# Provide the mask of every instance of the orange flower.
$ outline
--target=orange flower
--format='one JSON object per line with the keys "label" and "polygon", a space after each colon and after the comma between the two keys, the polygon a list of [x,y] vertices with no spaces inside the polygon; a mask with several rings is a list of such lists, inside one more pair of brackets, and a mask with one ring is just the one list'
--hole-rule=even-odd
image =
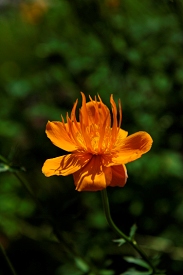
{"label": "orange flower", "polygon": [[75,112],[77,104],[77,100],[75,103],[71,112],[71,117],[67,113],[66,124],[62,116],[62,122],[55,121],[47,123],[46,130],[47,135],[54,145],[70,153],[66,155],[46,160],[41,171],[48,177],[54,175],[60,175],[65,176],[71,174],[73,174],[75,185],[77,191],[94,191],[101,190],[109,186],[118,186],[123,187],[127,180],[127,172],[125,164],[141,157],[141,155],[149,151],[152,145],[152,138],[148,133],[141,131],[128,136],[128,133],[120,128],[122,119],[121,104],[119,100],[119,123],[117,120],[117,110],[116,105],[113,99],[113,95],[110,96],[110,101],[112,108],[112,119],[108,107],[104,104],[99,96],[93,100],[90,96],[90,102],[86,102],[86,96],[82,93],[82,106],[79,112],[79,123],[76,119]]}

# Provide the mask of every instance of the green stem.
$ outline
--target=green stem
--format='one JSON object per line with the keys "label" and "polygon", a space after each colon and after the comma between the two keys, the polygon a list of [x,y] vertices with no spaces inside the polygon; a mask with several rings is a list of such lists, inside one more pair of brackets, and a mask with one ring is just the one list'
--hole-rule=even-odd
{"label": "green stem", "polygon": [[6,264],[7,268],[9,271],[9,273],[7,274],[16,275],[16,273],[7,255],[4,249],[4,248],[0,242],[0,247],[1,253],[3,257]]}
{"label": "green stem", "polygon": [[107,194],[107,190],[105,189],[101,191],[102,195],[102,198],[104,210],[108,223],[113,230],[122,238],[134,248],[148,265],[150,270],[152,271],[152,274],[156,272],[156,269],[151,262],[147,256],[144,252],[139,246],[136,241],[132,239],[122,232],[115,224],[112,219],[110,212],[110,208]]}

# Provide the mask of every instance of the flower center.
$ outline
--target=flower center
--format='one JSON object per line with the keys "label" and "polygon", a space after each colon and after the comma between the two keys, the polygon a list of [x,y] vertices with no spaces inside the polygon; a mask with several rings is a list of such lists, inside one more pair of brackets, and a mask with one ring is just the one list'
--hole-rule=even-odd
{"label": "flower center", "polygon": [[87,149],[91,150],[91,153],[96,155],[100,154],[104,154],[108,152],[111,146],[110,147],[111,141],[111,128],[109,127],[101,127],[101,125],[93,124],[87,127],[87,132],[90,138],[91,143],[91,147]]}

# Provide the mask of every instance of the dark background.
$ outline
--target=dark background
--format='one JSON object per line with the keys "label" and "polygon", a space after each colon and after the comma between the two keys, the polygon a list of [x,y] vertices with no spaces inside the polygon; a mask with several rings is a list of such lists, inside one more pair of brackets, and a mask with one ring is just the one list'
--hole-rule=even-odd
{"label": "dark background", "polygon": [[[159,267],[167,270],[167,274],[183,274],[183,163],[182,159],[183,143],[183,1],[113,0],[64,0],[54,1],[38,0],[36,1],[0,1],[0,155],[8,159],[8,164],[1,157],[0,172],[0,241],[13,265],[18,275],[63,275],[79,275],[83,274],[116,275],[123,274],[130,266],[122,257],[129,255],[137,256],[129,246],[125,245],[118,247],[114,241],[117,237],[108,226],[103,213],[100,192],[76,192],[72,176],[47,178],[40,172],[45,159],[63,155],[63,151],[53,145],[45,135],[45,126],[48,120],[60,120],[61,113],[65,118],[66,113],[71,111],[74,101],[78,98],[81,104],[80,91],[92,96],[99,94],[105,104],[110,107],[109,98],[112,93],[116,102],[121,98],[123,110],[122,128],[131,134],[140,130],[147,131],[154,140],[152,150],[140,159],[127,165],[129,178],[124,188],[108,188],[112,215],[117,225],[127,234],[134,223],[138,226],[136,238],[148,255],[160,261]],[[28,181],[28,185],[41,203],[40,208],[15,175],[20,167],[24,167],[26,171],[18,171]],[[0,253],[0,275],[8,275],[8,270]],[[56,237],[59,230],[59,243]]]}

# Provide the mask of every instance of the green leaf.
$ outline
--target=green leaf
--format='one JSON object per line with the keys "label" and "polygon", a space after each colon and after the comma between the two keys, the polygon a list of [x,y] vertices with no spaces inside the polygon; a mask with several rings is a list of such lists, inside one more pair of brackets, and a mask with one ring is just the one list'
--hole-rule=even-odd
{"label": "green leaf", "polygon": [[71,275],[81,275],[86,274],[83,271],[79,270],[78,269],[75,265],[71,265],[70,263],[67,263],[61,266],[56,270],[55,275],[60,275],[64,274]]}
{"label": "green leaf", "polygon": [[3,163],[0,163],[0,172],[5,172],[9,170],[11,168],[9,166]]}
{"label": "green leaf", "polygon": [[1,154],[0,156],[0,160],[4,162],[2,163],[7,163],[7,161]]}
{"label": "green leaf", "polygon": [[137,270],[133,268],[131,269],[130,269],[125,272],[119,275],[148,275],[152,274],[152,271],[147,271],[145,272],[141,271],[137,271]]}
{"label": "green leaf", "polygon": [[137,229],[137,225],[135,224],[133,225],[131,226],[133,227],[131,227],[129,235],[131,240],[134,240],[135,234]]}
{"label": "green leaf", "polygon": [[118,243],[118,246],[122,246],[125,242],[126,244],[126,240],[122,238],[118,239],[112,241]]}
{"label": "green leaf", "polygon": [[80,270],[84,272],[88,272],[89,271],[89,267],[85,261],[84,261],[80,258],[75,258],[75,261],[76,265]]}
{"label": "green leaf", "polygon": [[114,273],[114,271],[112,270],[100,270],[99,274],[102,275],[113,275]]}
{"label": "green leaf", "polygon": [[124,261],[125,259],[128,263],[132,263],[145,268],[149,269],[149,265],[143,260],[138,258],[130,257],[131,256],[127,257],[124,257]]}
{"label": "green leaf", "polygon": [[18,171],[16,172],[20,171],[24,172],[27,170],[22,166],[11,166],[10,168],[9,166],[9,171],[11,172],[15,172]]}

